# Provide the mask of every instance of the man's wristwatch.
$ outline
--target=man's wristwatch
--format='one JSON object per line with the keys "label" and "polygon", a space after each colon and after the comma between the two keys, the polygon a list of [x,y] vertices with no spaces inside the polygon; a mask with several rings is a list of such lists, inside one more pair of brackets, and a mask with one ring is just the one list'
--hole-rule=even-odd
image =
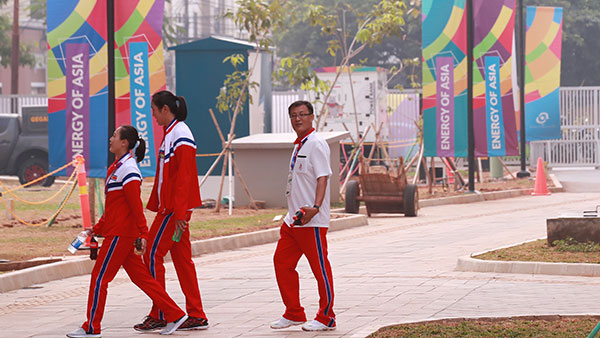
{"label": "man's wristwatch", "polygon": [[320,209],[320,206],[315,204],[314,203],[313,208],[316,208],[317,209],[317,213]]}

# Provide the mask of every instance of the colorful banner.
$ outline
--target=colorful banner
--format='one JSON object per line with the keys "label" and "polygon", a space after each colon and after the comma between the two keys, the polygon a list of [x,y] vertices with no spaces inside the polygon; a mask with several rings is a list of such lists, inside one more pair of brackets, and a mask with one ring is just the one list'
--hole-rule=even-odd
{"label": "colorful banner", "polygon": [[452,57],[438,57],[436,60],[436,74],[438,75],[436,80],[437,96],[436,118],[437,122],[437,142],[438,156],[445,157],[450,157],[454,156],[454,71],[454,61]]}
{"label": "colorful banner", "polygon": [[130,97],[131,117],[132,124],[138,130],[139,136],[146,142],[146,150],[144,159],[138,163],[143,176],[153,176],[155,172],[156,158],[155,152],[150,150],[155,148],[153,134],[153,122],[151,110],[151,100],[149,84],[148,67],[148,46],[146,42],[129,43],[130,67],[130,83],[131,93]]}
{"label": "colorful banner", "polygon": [[488,156],[502,156],[506,153],[505,148],[504,127],[502,111],[503,113],[500,86],[500,78],[499,74],[500,66],[500,61],[499,57],[493,56],[485,56],[486,100],[486,114],[487,134]]}
{"label": "colorful banner", "polygon": [[[108,158],[107,80],[106,37],[106,2],[102,0],[94,1],[55,0],[47,2],[48,86],[49,162],[50,170],[58,169],[72,160],[75,154],[84,153],[87,173],[91,177],[105,177]],[[58,176],[64,176],[72,173],[73,167],[58,172]]]}
{"label": "colorful banner", "polygon": [[[513,42],[514,30],[515,0],[473,0],[474,16],[474,31],[473,116],[475,147],[475,157],[498,156],[511,156],[519,154],[516,124],[516,116],[513,99],[512,76],[512,63],[511,59]],[[494,94],[498,105],[488,107]],[[486,60],[490,60],[490,68],[487,67]],[[500,88],[491,88],[492,83]]]}
{"label": "colorful banner", "polygon": [[559,95],[562,42],[562,27],[563,9],[555,7],[527,7],[526,57],[525,94],[525,132],[527,141],[555,139],[561,139]]}
{"label": "colorful banner", "polygon": [[466,52],[467,48],[465,0],[423,0],[422,2],[423,92],[424,156],[447,156],[466,157],[468,153],[468,137],[467,128],[468,124],[467,107],[467,65]]}
{"label": "colorful banner", "polygon": [[419,151],[418,147],[417,136],[418,132],[417,123],[420,117],[420,94],[416,93],[388,93],[387,98],[388,107],[392,111],[388,119],[390,131],[388,149],[390,157],[396,159],[401,156],[407,161],[412,156]]}
{"label": "colorful banner", "polygon": [[[90,177],[105,177],[108,158],[108,142],[107,47],[106,43],[107,29],[106,0],[87,1],[83,0],[54,0],[47,3],[48,49],[48,74],[49,154],[50,170],[56,169],[71,161],[73,153],[87,150],[86,168]],[[164,0],[132,0],[119,2],[115,9],[115,78],[116,101],[115,128],[125,123],[135,126],[147,143],[146,161],[140,164],[143,176],[154,176],[156,161],[156,145],[162,140],[162,129],[151,119],[150,106],[150,94],[166,88],[162,39],[162,27],[164,7]],[[87,128],[78,135],[80,126],[73,123],[83,111],[75,105],[79,102],[70,98],[75,94],[69,73],[70,67],[77,71],[75,63],[70,63],[67,53],[70,44],[78,44],[77,50],[88,48],[89,59],[83,67],[87,70],[89,109],[81,120],[87,122]],[[63,176],[70,173],[70,169],[57,174]],[[135,43],[144,43],[146,50],[140,54],[143,47]],[[138,59],[129,61],[134,54]],[[131,87],[135,91],[130,95]],[[78,144],[80,135],[82,139]]]}
{"label": "colorful banner", "polygon": [[[125,124],[133,125],[140,132],[140,136],[145,139],[147,148],[145,161],[139,163],[140,169],[144,177],[155,175],[157,147],[162,141],[163,129],[154,120],[151,115],[151,94],[166,89],[166,77],[165,73],[162,37],[162,29],[164,10],[164,0],[132,0],[119,2],[115,15],[115,89],[116,93],[115,116],[115,127]],[[136,107],[136,103],[142,103],[139,93],[140,89],[143,93],[144,104],[141,108]],[[140,54],[145,45],[145,52]]]}
{"label": "colorful banner", "polygon": [[88,160],[90,153],[90,143],[89,136],[90,124],[89,79],[89,44],[82,44],[70,43],[65,45],[66,51],[65,59],[66,71],[66,157],[74,159],[78,154]]}

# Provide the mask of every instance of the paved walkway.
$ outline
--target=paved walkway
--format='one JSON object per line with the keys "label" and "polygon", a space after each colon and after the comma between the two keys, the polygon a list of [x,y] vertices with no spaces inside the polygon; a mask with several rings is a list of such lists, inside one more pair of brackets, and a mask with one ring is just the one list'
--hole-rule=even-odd
{"label": "paved walkway", "polygon": [[[203,256],[195,259],[205,308],[212,327],[208,331],[178,332],[174,336],[223,337],[364,337],[382,326],[405,322],[450,317],[467,317],[557,314],[600,314],[600,304],[595,297],[600,289],[600,280],[586,277],[542,276],[455,272],[456,257],[545,236],[545,218],[590,209],[600,201],[600,193],[561,193],[550,196],[524,197],[476,203],[423,208],[418,218],[383,216],[371,218],[369,226],[331,233],[329,237],[336,295],[335,309],[338,317],[338,329],[332,332],[317,334],[301,332],[298,327],[277,331],[268,328],[268,322],[277,318],[283,310],[275,282],[271,259],[276,244],[271,244]],[[60,337],[83,323],[89,275],[56,281],[0,294],[0,324],[2,337]],[[110,286],[102,337],[140,337],[131,327],[145,315],[150,301],[121,272]],[[301,260],[300,269],[303,305],[310,317],[317,309],[316,287],[305,260]],[[172,266],[168,264],[167,275],[168,292],[182,305],[182,298]]]}

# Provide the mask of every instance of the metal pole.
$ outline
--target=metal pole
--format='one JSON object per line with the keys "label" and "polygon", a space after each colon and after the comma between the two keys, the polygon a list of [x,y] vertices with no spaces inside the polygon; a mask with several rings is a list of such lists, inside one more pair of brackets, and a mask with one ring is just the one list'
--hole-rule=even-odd
{"label": "metal pole", "polygon": [[[11,64],[11,94],[18,94],[19,76],[19,48],[20,44],[19,39],[19,0],[14,0],[13,7],[13,16],[12,39]],[[12,103],[16,102],[16,100],[11,100]],[[14,113],[15,109],[16,111],[15,107],[12,107]]]}
{"label": "metal pole", "polygon": [[474,25],[473,0],[467,0],[467,62],[468,94],[467,98],[468,102],[468,177],[469,175],[468,184],[468,188],[469,192],[475,192],[475,149],[474,134],[473,111],[473,65]]}
{"label": "metal pole", "polygon": [[[108,139],[113,135],[115,128],[115,55],[114,48],[115,44],[114,35],[114,0],[107,0],[107,37],[108,79]],[[108,162],[107,164],[109,167],[114,160],[114,154],[108,152]]]}
{"label": "metal pole", "polygon": [[519,94],[520,112],[520,163],[521,167],[519,172],[517,173],[517,177],[520,178],[529,177],[530,173],[526,169],[526,144],[525,121],[525,45],[525,20],[523,4],[524,0],[517,0],[518,30],[519,41],[518,56],[518,72],[519,88],[520,96]]}

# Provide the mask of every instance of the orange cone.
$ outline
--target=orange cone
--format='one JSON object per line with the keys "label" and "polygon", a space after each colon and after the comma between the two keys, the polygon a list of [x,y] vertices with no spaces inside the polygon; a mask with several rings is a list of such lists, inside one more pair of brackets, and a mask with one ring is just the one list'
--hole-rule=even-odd
{"label": "orange cone", "polygon": [[538,160],[536,172],[536,177],[534,190],[531,195],[537,196],[538,195],[548,195],[552,194],[548,191],[545,172],[542,159],[541,156]]}

